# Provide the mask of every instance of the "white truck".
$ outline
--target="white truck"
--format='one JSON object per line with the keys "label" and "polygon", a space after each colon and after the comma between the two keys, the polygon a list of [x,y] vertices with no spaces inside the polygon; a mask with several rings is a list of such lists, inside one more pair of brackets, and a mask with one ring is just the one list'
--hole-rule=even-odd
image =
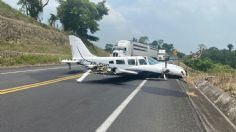
{"label": "white truck", "polygon": [[115,57],[132,56],[149,56],[155,58],[159,60],[164,60],[166,55],[165,50],[158,50],[157,48],[153,47],[148,44],[146,44],[135,42],[130,41],[126,40],[121,40],[115,45],[115,49],[113,51],[112,56]]}
{"label": "white truck", "polygon": [[163,49],[159,49],[158,51],[157,60],[161,60],[164,61],[167,55],[166,52],[167,51]]}

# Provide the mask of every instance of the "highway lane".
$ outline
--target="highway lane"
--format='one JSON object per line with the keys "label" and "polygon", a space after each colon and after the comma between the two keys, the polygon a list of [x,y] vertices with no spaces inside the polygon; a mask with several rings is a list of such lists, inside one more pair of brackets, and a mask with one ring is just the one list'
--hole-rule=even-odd
{"label": "highway lane", "polygon": [[[133,77],[119,78],[112,76],[89,75],[82,83],[78,83],[73,79],[59,82],[34,88],[7,94],[1,95],[0,102],[0,132],[25,132],[29,131],[38,132],[47,131],[54,132],[74,132],[81,131],[85,132],[95,131],[128,96],[139,86],[143,79]],[[187,96],[182,90],[176,80],[161,81],[155,80],[148,80],[141,89],[134,97],[127,106],[115,120],[108,129],[108,131],[133,131],[137,132],[146,131],[188,131],[186,132],[193,131],[199,132],[204,130],[198,117]],[[2,88],[16,86],[43,81],[63,76],[69,76],[77,73],[81,73],[81,68],[79,67],[74,69],[74,71],[69,73],[67,69],[58,69],[36,72],[27,72],[1,76],[0,87]]]}
{"label": "highway lane", "polygon": [[67,65],[58,65],[56,66],[51,66],[33,67],[29,67],[27,70],[25,67],[19,68],[1,69],[0,70],[0,90],[3,89],[19,86],[29,84],[45,81],[57,78],[73,75],[78,73],[82,73],[84,69],[82,66],[77,66],[73,67],[73,70],[69,70]]}
{"label": "highway lane", "polygon": [[151,80],[146,83],[142,89],[126,109],[109,130],[109,132],[133,131],[137,132],[142,132],[146,131],[151,132],[198,132],[203,131],[201,124],[197,115],[191,104],[188,99],[187,95],[182,91],[175,80],[161,81],[155,81]]}

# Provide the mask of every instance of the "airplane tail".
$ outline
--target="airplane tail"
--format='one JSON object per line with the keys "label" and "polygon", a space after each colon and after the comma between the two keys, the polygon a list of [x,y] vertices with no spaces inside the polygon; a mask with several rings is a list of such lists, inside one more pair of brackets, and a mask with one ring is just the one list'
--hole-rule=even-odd
{"label": "airplane tail", "polygon": [[69,38],[69,40],[71,48],[72,53],[72,57],[73,61],[75,59],[84,59],[88,57],[97,57],[91,53],[85,45],[81,39],[73,35],[70,35]]}

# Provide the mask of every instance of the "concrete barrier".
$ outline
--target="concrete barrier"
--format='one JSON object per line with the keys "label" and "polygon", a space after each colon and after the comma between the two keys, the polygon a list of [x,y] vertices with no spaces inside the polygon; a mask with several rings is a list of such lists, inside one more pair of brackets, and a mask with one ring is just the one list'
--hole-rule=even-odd
{"label": "concrete barrier", "polygon": [[236,124],[236,97],[231,95],[230,93],[226,92],[223,91],[223,90],[213,86],[207,81],[205,80],[199,80],[201,81],[197,81],[196,84],[197,88],[203,92],[219,109],[235,124]]}

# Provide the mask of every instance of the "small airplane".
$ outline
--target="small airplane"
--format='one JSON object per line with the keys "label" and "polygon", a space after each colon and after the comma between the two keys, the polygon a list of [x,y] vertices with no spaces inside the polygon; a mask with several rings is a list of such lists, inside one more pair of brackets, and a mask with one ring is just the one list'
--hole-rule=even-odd
{"label": "small airplane", "polygon": [[167,60],[166,62],[159,62],[156,60],[150,57],[136,56],[114,57],[99,57],[92,54],[87,48],[80,38],[77,37],[70,34],[69,39],[72,52],[72,60],[62,60],[62,63],[68,64],[70,68],[72,63],[74,63],[82,65],[94,73],[99,74],[125,75],[133,75],[149,77],[163,77],[166,81],[167,77],[170,77],[181,78],[186,77],[186,72],[182,67],[175,65],[171,64],[167,64]]}

